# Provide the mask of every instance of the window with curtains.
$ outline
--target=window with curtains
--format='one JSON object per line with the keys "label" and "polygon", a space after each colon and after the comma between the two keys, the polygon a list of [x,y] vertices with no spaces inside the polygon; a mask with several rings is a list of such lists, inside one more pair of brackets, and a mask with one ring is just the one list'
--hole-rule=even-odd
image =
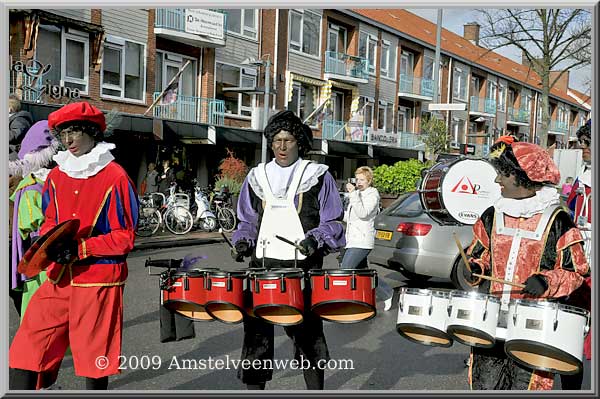
{"label": "window with curtains", "polygon": [[45,65],[53,65],[48,74],[44,75],[45,81],[49,80],[51,84],[60,85],[74,89],[77,88],[81,94],[88,94],[89,78],[89,33],[78,31],[57,26],[40,24],[38,31],[36,47],[36,59]]}
{"label": "window with curtains", "polygon": [[316,57],[320,56],[321,22],[321,15],[307,10],[291,10],[289,16],[289,29],[290,41],[289,45],[292,50]]}
{"label": "window with curtains", "polygon": [[102,73],[101,77],[102,95],[108,97],[112,98],[143,101],[145,88],[145,45],[127,40],[113,37],[108,37],[104,46],[104,51],[102,63]]}
{"label": "window with curtains", "polygon": [[465,101],[467,100],[467,71],[461,68],[455,67],[453,73],[453,98]]}

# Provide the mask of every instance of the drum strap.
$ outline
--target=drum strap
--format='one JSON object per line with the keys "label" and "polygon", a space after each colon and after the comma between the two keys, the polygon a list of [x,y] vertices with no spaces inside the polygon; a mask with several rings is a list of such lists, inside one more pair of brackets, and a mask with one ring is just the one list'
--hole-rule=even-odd
{"label": "drum strap", "polygon": [[[505,273],[504,280],[512,282],[514,275],[516,263],[517,261],[522,238],[538,241],[543,238],[543,234],[552,215],[560,206],[546,208],[535,230],[532,231],[505,227],[504,218],[505,214],[499,211],[496,220],[496,234],[501,235],[509,236],[513,237]],[[501,310],[508,310],[508,305],[510,301],[511,292],[513,287],[507,284],[503,285],[503,292],[501,300]]]}

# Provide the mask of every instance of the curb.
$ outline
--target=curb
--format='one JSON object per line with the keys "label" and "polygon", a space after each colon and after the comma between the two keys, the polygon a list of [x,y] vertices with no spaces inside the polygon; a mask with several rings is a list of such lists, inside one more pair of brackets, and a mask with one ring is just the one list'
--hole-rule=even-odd
{"label": "curb", "polygon": [[207,244],[220,243],[226,241],[222,238],[190,238],[186,239],[176,239],[154,240],[146,242],[136,243],[134,246],[133,251],[141,251],[151,249],[173,248],[177,247],[199,245]]}

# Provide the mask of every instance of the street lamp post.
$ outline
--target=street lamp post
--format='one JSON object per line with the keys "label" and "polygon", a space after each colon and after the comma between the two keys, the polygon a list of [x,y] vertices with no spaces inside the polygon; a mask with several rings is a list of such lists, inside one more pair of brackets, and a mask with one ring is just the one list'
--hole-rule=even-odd
{"label": "street lamp post", "polygon": [[268,58],[264,63],[265,69],[265,84],[264,105],[263,126],[263,130],[261,144],[261,162],[266,163],[267,161],[267,141],[265,135],[265,129],[268,123],[269,117],[270,88],[270,74],[271,62]]}

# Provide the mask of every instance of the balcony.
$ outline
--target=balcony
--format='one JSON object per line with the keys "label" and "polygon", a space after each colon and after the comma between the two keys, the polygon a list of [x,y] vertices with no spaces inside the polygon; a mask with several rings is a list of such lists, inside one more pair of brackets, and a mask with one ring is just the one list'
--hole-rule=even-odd
{"label": "balcony", "polygon": [[558,135],[565,135],[569,133],[569,127],[568,123],[554,120],[553,119],[550,123],[548,130],[548,133]]}
{"label": "balcony", "polygon": [[492,99],[479,97],[475,96],[470,96],[470,104],[469,113],[472,114],[477,115],[496,116],[496,100]]}
{"label": "balcony", "polygon": [[431,101],[433,98],[433,80],[414,76],[406,74],[400,74],[399,91],[398,95],[401,97],[411,99]]}
{"label": "balcony", "polygon": [[522,125],[529,125],[530,121],[530,111],[527,109],[508,107],[507,120],[507,124]]}
{"label": "balcony", "polygon": [[226,42],[226,14],[222,12],[218,11],[202,9],[157,8],[155,16],[155,32],[156,36],[197,47],[212,47],[210,48],[224,47]]}
{"label": "balcony", "polygon": [[[206,98],[185,96],[177,96],[176,101],[166,104],[158,103],[153,110],[153,115],[155,118],[208,124],[213,125],[224,125],[224,118],[225,106],[224,101],[210,98]],[[154,96],[154,101],[161,94],[155,91]]]}
{"label": "balcony", "polygon": [[577,139],[577,132],[580,127],[571,126],[569,129],[569,141],[576,141]]}
{"label": "balcony", "polygon": [[348,126],[348,122],[328,120],[324,120],[322,123],[322,139],[343,141],[362,142],[367,142],[368,135],[366,126],[360,128],[356,127]]}
{"label": "balcony", "polygon": [[325,58],[325,71],[324,78],[327,80],[332,79],[344,81],[350,83],[368,83],[368,69],[367,60],[361,57],[353,56],[342,53],[327,51]]}
{"label": "balcony", "polygon": [[400,148],[418,150],[416,149],[425,150],[425,145],[422,140],[420,134],[418,134],[407,132],[399,132],[399,136],[398,145]]}

